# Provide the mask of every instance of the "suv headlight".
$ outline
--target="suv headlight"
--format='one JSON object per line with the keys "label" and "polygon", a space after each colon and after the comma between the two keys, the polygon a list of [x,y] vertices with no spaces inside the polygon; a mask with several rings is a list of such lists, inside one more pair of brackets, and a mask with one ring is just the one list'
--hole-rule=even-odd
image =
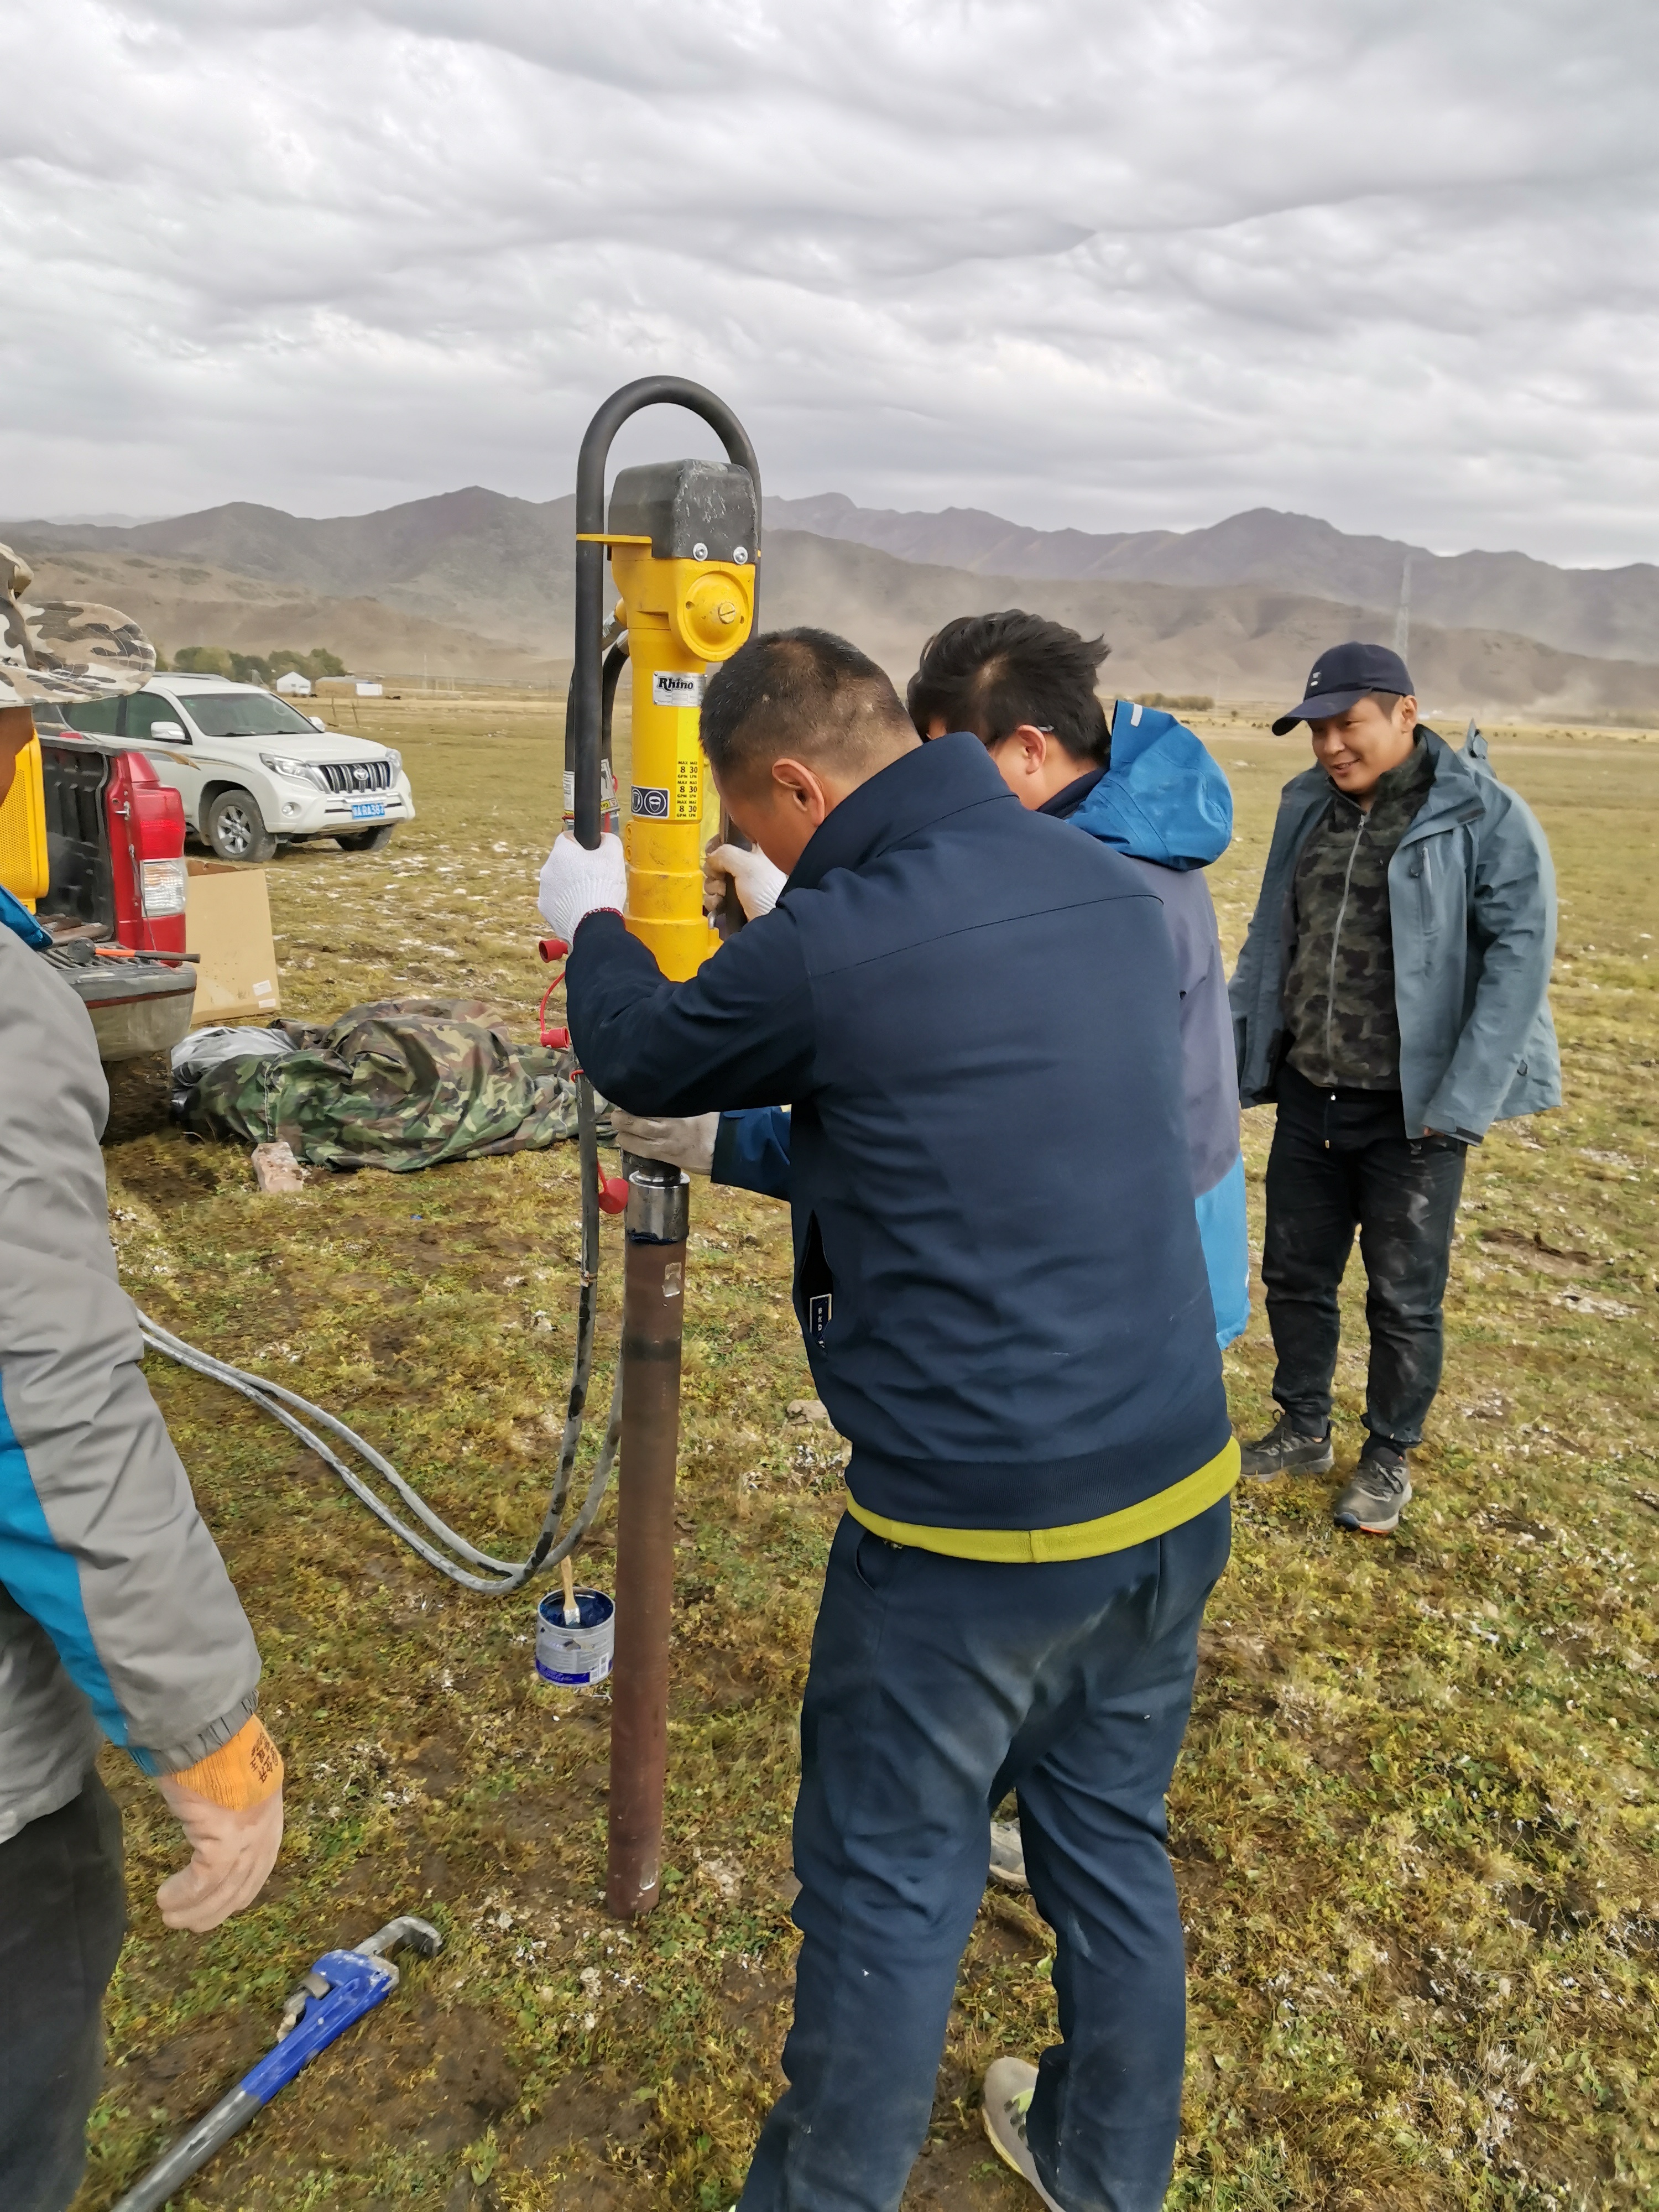
{"label": "suv headlight", "polygon": [[259,757],[263,765],[275,775],[307,782],[319,789],[327,789],[325,783],[313,765],[288,757],[261,752]]}
{"label": "suv headlight", "polygon": [[402,757],[399,750],[391,748],[386,748],[385,752],[394,776],[400,772],[402,765]]}

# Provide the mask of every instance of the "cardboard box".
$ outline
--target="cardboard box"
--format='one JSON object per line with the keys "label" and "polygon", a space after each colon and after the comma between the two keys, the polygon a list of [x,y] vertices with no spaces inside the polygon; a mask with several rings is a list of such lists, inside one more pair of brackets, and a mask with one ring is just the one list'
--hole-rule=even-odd
{"label": "cardboard box", "polygon": [[246,1019],[264,1020],[280,1012],[280,992],[264,870],[192,858],[187,861],[186,950],[200,953],[193,1018],[196,1028]]}

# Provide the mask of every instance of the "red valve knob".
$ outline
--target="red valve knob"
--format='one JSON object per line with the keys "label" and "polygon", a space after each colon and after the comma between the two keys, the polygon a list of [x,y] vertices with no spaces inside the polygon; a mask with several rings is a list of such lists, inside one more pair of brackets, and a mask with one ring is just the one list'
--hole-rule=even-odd
{"label": "red valve knob", "polygon": [[547,963],[567,957],[570,948],[567,942],[556,937],[550,936],[538,940],[538,951],[541,960]]}
{"label": "red valve knob", "polygon": [[543,1025],[541,1040],[544,1045],[556,1049],[568,1048],[570,1042],[568,1028],[562,1026],[550,1027]]}
{"label": "red valve knob", "polygon": [[628,1182],[624,1176],[607,1176],[601,1167],[599,1176],[599,1188],[598,1203],[602,1212],[613,1214],[624,1212],[628,1202]]}

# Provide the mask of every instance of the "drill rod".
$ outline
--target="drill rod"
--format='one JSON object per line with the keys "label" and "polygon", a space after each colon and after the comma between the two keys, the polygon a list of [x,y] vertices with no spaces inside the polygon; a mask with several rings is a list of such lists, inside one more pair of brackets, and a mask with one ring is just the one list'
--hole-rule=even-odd
{"label": "drill rod", "polygon": [[625,1154],[629,1181],[623,1332],[623,1380],[616,1567],[616,1627],[611,1744],[607,1905],[619,1917],[635,1917],[649,1911],[659,1899],[667,1747],[666,1731],[673,1568],[674,1520],[689,1183],[678,1168]]}

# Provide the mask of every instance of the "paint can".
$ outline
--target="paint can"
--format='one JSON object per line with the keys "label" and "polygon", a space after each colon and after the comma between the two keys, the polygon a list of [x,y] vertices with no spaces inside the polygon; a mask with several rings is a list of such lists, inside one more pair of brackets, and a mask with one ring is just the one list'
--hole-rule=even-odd
{"label": "paint can", "polygon": [[578,1588],[574,1591],[580,1625],[567,1626],[564,1618],[565,1607],[562,1592],[552,1591],[538,1604],[535,1671],[542,1680],[561,1686],[586,1687],[604,1680],[611,1672],[614,1648],[615,1608],[612,1600],[595,1589]]}

